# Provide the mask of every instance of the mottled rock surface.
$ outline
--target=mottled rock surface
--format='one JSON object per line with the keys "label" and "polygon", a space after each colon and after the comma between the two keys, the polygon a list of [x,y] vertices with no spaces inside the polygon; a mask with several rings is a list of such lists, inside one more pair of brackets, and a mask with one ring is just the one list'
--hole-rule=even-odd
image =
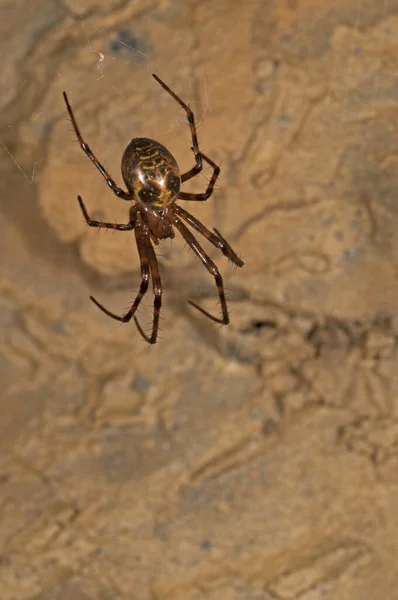
{"label": "mottled rock surface", "polygon": [[[217,2],[62,0],[3,1],[0,22],[1,83],[0,92],[0,323],[0,600],[349,600],[398,599],[398,68],[397,64],[398,0],[277,1]],[[222,178],[208,203],[185,205],[209,227],[218,227],[245,261],[245,269],[233,269],[221,255],[207,247],[224,275],[233,322],[219,329],[186,304],[190,298],[213,312],[219,309],[214,281],[180,239],[161,243],[158,253],[165,290],[161,341],[153,348],[141,341],[133,323],[120,326],[100,312],[87,297],[92,293],[112,311],[123,312],[140,285],[139,264],[132,233],[96,231],[85,226],[75,197],[82,196],[92,217],[127,223],[128,203],[116,199],[78,146],[61,95],[66,89],[84,138],[120,184],[120,159],[131,137],[150,136],[169,147],[185,171],[194,165],[184,113],[150,76],[155,71],[195,110],[202,149],[222,166]],[[184,185],[186,191],[203,191],[211,171]],[[144,324],[151,319],[151,292],[139,316]]]}

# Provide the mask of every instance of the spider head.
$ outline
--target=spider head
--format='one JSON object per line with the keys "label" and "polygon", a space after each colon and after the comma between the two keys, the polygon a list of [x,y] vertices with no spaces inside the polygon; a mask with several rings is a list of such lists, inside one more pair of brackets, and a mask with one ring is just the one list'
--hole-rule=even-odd
{"label": "spider head", "polygon": [[142,219],[147,226],[154,239],[156,244],[160,239],[173,238],[174,234],[172,226],[173,222],[174,212],[173,206],[159,211],[155,211],[144,206],[140,209],[140,212]]}
{"label": "spider head", "polygon": [[122,175],[127,188],[137,202],[142,206],[155,210],[162,210],[173,204],[177,198],[180,190],[181,180],[179,168],[175,159],[165,147],[156,141],[146,138],[134,138],[125,150],[122,160]]}

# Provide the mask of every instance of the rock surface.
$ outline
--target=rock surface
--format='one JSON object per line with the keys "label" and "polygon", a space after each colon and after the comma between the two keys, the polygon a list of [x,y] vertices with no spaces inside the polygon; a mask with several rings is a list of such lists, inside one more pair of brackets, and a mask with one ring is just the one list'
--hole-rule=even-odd
{"label": "rock surface", "polygon": [[[397,0],[247,2],[137,1],[105,3],[93,0],[3,2],[0,41],[2,64],[0,145],[0,307],[0,405],[0,600],[321,600],[398,599],[398,277],[398,143]],[[224,258],[209,249],[225,278],[232,321],[228,327],[218,328],[186,304],[189,297],[211,311],[218,310],[215,283],[179,238],[161,243],[158,253],[165,290],[161,341],[153,348],[141,341],[133,323],[121,326],[98,311],[87,298],[92,293],[111,310],[123,312],[140,285],[139,266],[132,233],[97,232],[84,224],[75,198],[81,194],[92,217],[127,223],[129,205],[115,198],[78,146],[61,97],[66,89],[83,136],[120,185],[120,159],[131,137],[147,136],[167,145],[185,171],[193,165],[189,133],[183,112],[150,76],[155,71],[195,110],[202,150],[222,165],[222,176],[212,200],[187,207],[209,227],[218,227],[245,261],[244,269],[232,269]],[[183,188],[202,192],[211,172],[207,170]],[[151,320],[152,297],[149,292],[139,319]]]}

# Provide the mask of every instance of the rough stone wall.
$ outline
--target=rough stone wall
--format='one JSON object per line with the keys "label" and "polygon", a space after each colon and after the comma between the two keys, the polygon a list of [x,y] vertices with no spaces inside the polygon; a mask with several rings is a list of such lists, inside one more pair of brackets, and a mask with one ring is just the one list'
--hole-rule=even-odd
{"label": "rough stone wall", "polygon": [[[0,232],[0,600],[329,600],[398,599],[398,318],[398,61],[398,1],[356,0],[193,1],[14,0],[0,6]],[[165,288],[161,340],[152,348],[142,341],[133,323],[120,326],[93,307],[89,294],[120,314],[131,303],[141,281],[133,234],[96,231],[85,226],[75,197],[80,194],[93,218],[127,223],[128,204],[116,199],[78,146],[61,95],[66,89],[84,137],[121,186],[120,158],[131,137],[150,136],[169,147],[184,171],[193,165],[189,130],[182,111],[150,76],[155,71],[196,111],[201,149],[222,165],[222,174],[215,193],[207,203],[184,205],[209,227],[218,227],[245,261],[244,269],[233,269],[219,253],[206,246],[225,278],[232,323],[220,329],[186,304],[189,298],[213,312],[219,309],[214,281],[179,238],[163,242],[157,251]],[[211,173],[207,171],[183,187],[187,191],[202,192]],[[150,323],[152,298],[150,290],[139,318]]]}

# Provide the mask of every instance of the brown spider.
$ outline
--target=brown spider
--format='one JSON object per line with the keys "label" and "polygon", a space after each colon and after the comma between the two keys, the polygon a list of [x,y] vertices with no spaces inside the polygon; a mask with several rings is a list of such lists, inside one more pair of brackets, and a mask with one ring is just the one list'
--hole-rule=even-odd
{"label": "brown spider", "polygon": [[[122,177],[127,188],[127,192],[119,188],[82,138],[66,94],[63,93],[68,112],[81,147],[102,175],[115,195],[124,200],[133,201],[127,225],[91,220],[81,197],[77,196],[79,204],[88,226],[126,231],[134,230],[141,264],[141,283],[139,291],[130,309],[125,315],[119,316],[109,311],[92,296],[89,297],[105,314],[121,322],[129,322],[133,316],[137,327],[143,338],[150,344],[156,343],[158,333],[160,312],[162,300],[162,287],[156,255],[151,242],[159,245],[159,240],[174,237],[173,225],[185,240],[215,279],[222,308],[222,318],[215,317],[191,301],[188,302],[216,323],[229,324],[229,318],[222,277],[217,267],[207,254],[181,219],[202,235],[236,265],[242,267],[244,263],[235,253],[216,228],[212,232],[186,210],[176,204],[176,200],[206,201],[211,195],[220,170],[216,164],[199,150],[194,115],[191,110],[157,75],[153,75],[156,81],[173,97],[186,112],[192,139],[192,148],[195,158],[195,164],[187,173],[181,174],[176,161],[170,152],[162,144],[147,138],[134,138],[124,151],[121,164]],[[154,300],[154,310],[151,336],[147,336],[141,327],[135,315],[138,307],[148,288],[150,277],[152,277]],[[205,192],[200,194],[189,193],[180,191],[181,183],[189,180],[203,171],[202,159],[213,168],[213,173]]]}

